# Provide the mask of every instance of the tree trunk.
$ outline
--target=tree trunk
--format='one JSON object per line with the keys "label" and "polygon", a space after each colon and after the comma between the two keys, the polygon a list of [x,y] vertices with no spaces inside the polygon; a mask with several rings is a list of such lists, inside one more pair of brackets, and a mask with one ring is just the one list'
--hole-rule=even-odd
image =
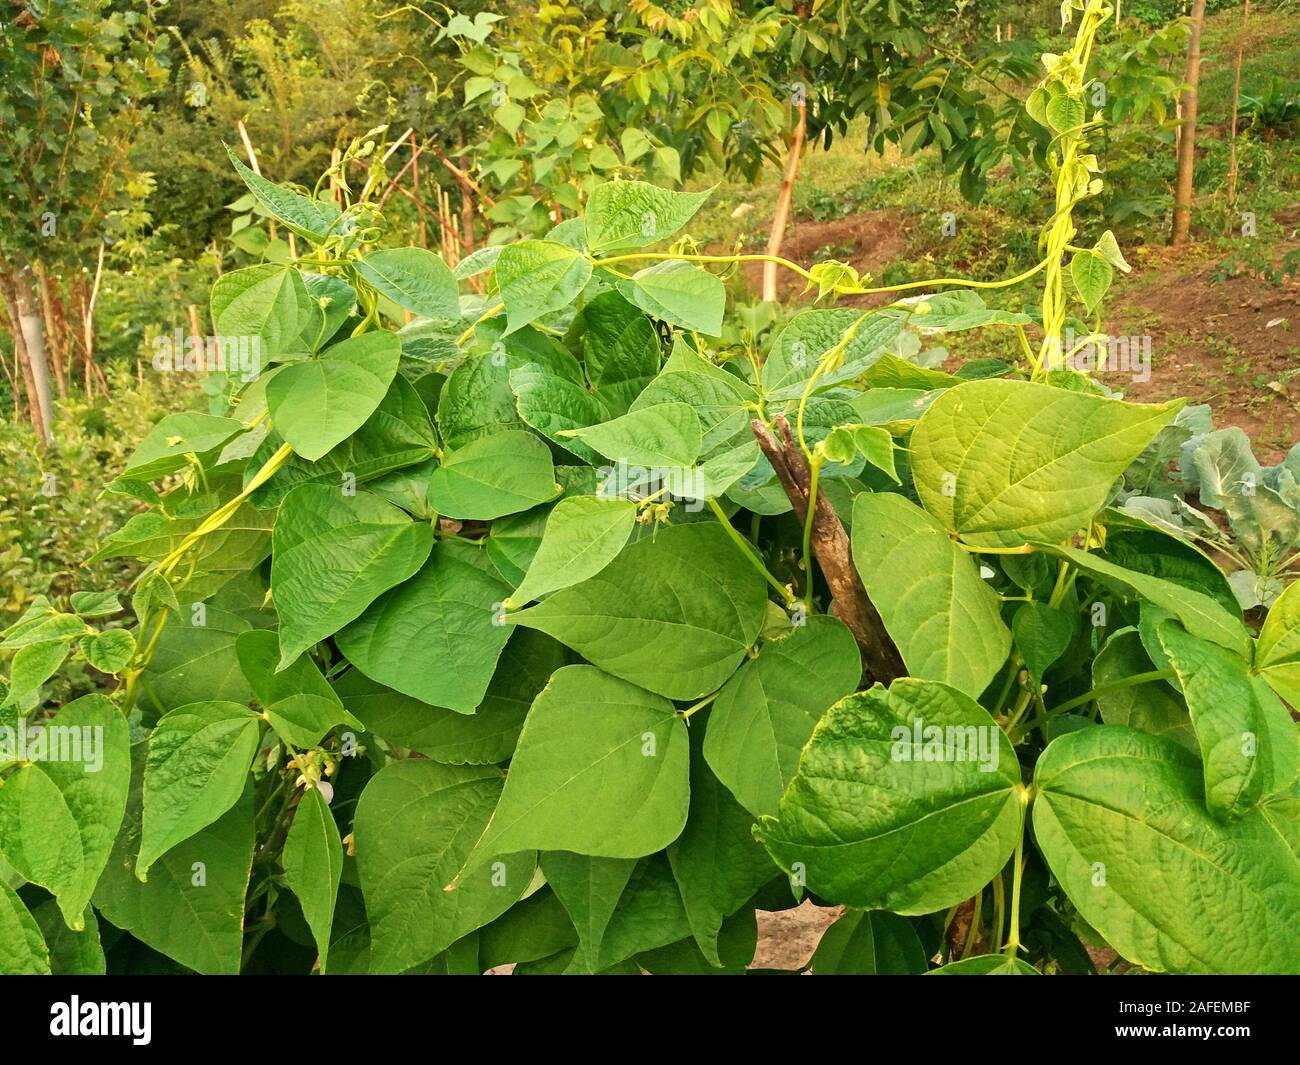
{"label": "tree trunk", "polygon": [[[853,562],[849,537],[825,495],[819,491],[815,504],[811,546],[831,594],[835,614],[854,634],[865,668],[865,682],[889,684],[895,679],[906,675],[906,667],[879,614],[867,595]],[[806,519],[810,486],[810,469],[795,440],[787,420],[779,415],[775,423],[782,438],[781,443],[761,420],[753,420],[751,428],[764,454],[771,463],[801,525]],[[808,580],[812,579],[811,562],[805,559]]]}
{"label": "tree trunk", "polygon": [[47,356],[47,364],[53,367],[56,386],[59,398],[66,399],[69,394],[64,369],[66,354],[55,309],[51,283],[43,263],[37,262],[34,270],[37,280],[37,291],[46,340]]}
{"label": "tree trunk", "polygon": [[1235,205],[1236,199],[1238,169],[1237,164],[1237,126],[1240,82],[1243,57],[1250,7],[1250,0],[1245,0],[1236,58],[1232,99],[1230,133],[1230,158],[1227,182],[1227,194],[1229,205]]}
{"label": "tree trunk", "polygon": [[[806,102],[800,102],[798,106],[799,116],[789,144],[785,169],[771,226],[766,252],[770,257],[779,255],[789,217],[794,185],[798,173],[806,132]],[[765,301],[777,300],[777,264],[767,261],[764,265],[761,297]]]}
{"label": "tree trunk", "polygon": [[28,405],[29,417],[38,440],[44,445],[48,446],[49,441],[31,361],[27,349],[23,319],[17,296],[17,287],[12,277],[0,277],[0,284],[12,333],[17,366],[23,379]]}
{"label": "tree trunk", "polygon": [[1170,243],[1176,246],[1187,243],[1189,239],[1192,202],[1200,61],[1200,42],[1205,10],[1205,0],[1194,0],[1183,89],[1180,100],[1181,122],[1178,148],[1173,227]]}
{"label": "tree trunk", "polygon": [[26,278],[19,274],[13,279],[16,308],[26,354],[26,363],[30,367],[31,385],[35,400],[34,409],[38,409],[40,415],[39,434],[46,447],[52,442],[53,412],[50,392],[49,373],[45,347],[44,326],[38,303]]}

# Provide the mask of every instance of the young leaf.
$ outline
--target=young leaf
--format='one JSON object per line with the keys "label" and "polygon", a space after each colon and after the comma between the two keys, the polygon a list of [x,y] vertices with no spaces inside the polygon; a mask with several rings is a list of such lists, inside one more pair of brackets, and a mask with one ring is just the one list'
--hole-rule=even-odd
{"label": "young leaf", "polygon": [[398,973],[432,957],[503,913],[527,890],[536,869],[535,853],[512,854],[489,866],[464,872],[453,890],[444,890],[460,870],[497,804],[502,788],[500,771],[492,767],[458,767],[415,759],[391,763],[370,779],[357,805],[354,827],[357,867],[370,924],[370,972]]}
{"label": "young leaf", "polygon": [[448,453],[429,479],[428,502],[437,513],[460,519],[488,520],[515,513],[554,499],[559,491],[549,450],[543,442],[530,432],[513,430],[474,440]]}
{"label": "young leaf", "polygon": [[1034,836],[1050,868],[1085,921],[1128,960],[1154,971],[1181,973],[1297,973],[1300,969],[1300,896],[1293,887],[1300,878],[1300,859],[1266,806],[1252,810],[1230,825],[1217,821],[1206,809],[1199,758],[1164,738],[1109,725],[1069,733],[1054,740],[1040,757],[1035,768]]}
{"label": "young leaf", "polygon": [[540,545],[522,582],[506,601],[506,605],[525,604],[556,590],[570,586],[597,574],[626,546],[635,525],[636,505],[632,500],[598,498],[585,496],[561,500],[550,513]]}
{"label": "young leaf", "polygon": [[118,628],[103,631],[87,637],[82,641],[81,649],[89,665],[103,673],[115,675],[121,672],[126,666],[135,650],[135,640],[127,630]]}
{"label": "young leaf", "polygon": [[181,707],[162,717],[150,735],[143,789],[143,815],[140,850],[135,866],[137,877],[144,882],[152,865],[163,855],[218,819],[237,802],[245,786],[261,732],[259,718],[243,705],[210,700]]}
{"label": "young leaf", "polygon": [[245,905],[254,847],[253,788],[248,780],[236,804],[215,821],[158,859],[146,884],[131,874],[141,839],[141,811],[145,745],[139,744],[132,751],[132,784],[125,818],[104,873],[95,890],[94,904],[107,920],[176,962],[202,974],[236,974],[240,969]]}
{"label": "young leaf", "polygon": [[312,748],[318,745],[325,734],[337,725],[348,725],[361,730],[364,726],[347,711],[314,662],[304,654],[277,672],[280,655],[279,641],[273,630],[255,629],[240,634],[236,641],[236,650],[242,671],[273,729],[288,743],[301,748]]}
{"label": "young leaf", "polygon": [[798,863],[809,888],[830,902],[903,914],[931,913],[970,897],[1004,866],[1022,832],[1027,795],[1013,747],[988,713],[970,697],[936,682],[906,678],[842,699],[821,719],[800,759],[799,770],[781,801],[779,817],[762,817],[759,832],[768,851],[787,873]]}
{"label": "young leaf", "polygon": [[510,587],[485,570],[477,548],[444,540],[434,546],[425,564],[414,577],[379,597],[358,619],[337,634],[336,641],[341,652],[368,677],[423,702],[471,714],[484,695],[511,630],[499,621],[499,612]]}
{"label": "young leaf", "polygon": [[[66,705],[41,728],[50,747],[45,757],[33,757],[8,777],[0,791],[0,853],[24,878],[49,890],[56,898],[67,925],[77,931],[84,927],[84,912],[106,863],[125,810],[130,780],[129,735],[125,717],[103,696],[89,695]],[[29,725],[28,743],[33,743],[35,726]]]}
{"label": "young leaf", "polygon": [[717,689],[735,669],[760,632],[766,599],[762,579],[718,524],[701,522],[667,528],[628,547],[596,576],[554,594],[540,604],[506,618],[510,622],[538,629],[569,645],[595,666],[671,699],[696,699]]}
{"label": "young leaf", "polygon": [[358,430],[367,420],[385,396],[396,373],[401,354],[401,342],[390,332],[369,332],[329,347],[320,357],[283,367],[267,385],[266,394],[274,426],[300,457],[315,461]]}
{"label": "young leaf", "polygon": [[0,971],[8,975],[47,975],[51,974],[49,952],[37,923],[16,893],[4,879],[0,877]]}
{"label": "young leaf", "polygon": [[617,288],[624,297],[653,317],[680,328],[713,336],[720,335],[726,299],[725,287],[719,277],[695,265],[678,260],[669,260],[640,270],[629,279],[617,282]]}
{"label": "young leaf", "polygon": [[372,251],[354,262],[357,273],[384,296],[420,317],[456,321],[460,318],[459,296],[456,278],[440,257],[429,251],[413,247]]}
{"label": "young leaf", "polygon": [[746,663],[726,683],[708,716],[703,753],[716,776],[752,815],[776,814],[784,790],[794,776],[800,753],[825,710],[856,688],[863,672],[860,655],[850,630],[841,622],[828,616],[814,616],[782,638],[765,641],[757,658]]}
{"label": "young leaf", "polygon": [[1155,627],[1158,640],[1177,675],[1188,706],[1204,765],[1204,791],[1209,812],[1222,819],[1238,817],[1269,795],[1287,788],[1294,782],[1300,763],[1296,729],[1287,710],[1262,679],[1250,673],[1246,662],[1219,646],[1193,636],[1175,622],[1169,620]]}
{"label": "young leaf", "polygon": [[685,823],[689,799],[689,757],[686,727],[669,701],[585,664],[559,669],[531,708],[510,766],[501,800],[475,850],[477,862],[521,850],[564,850],[601,857],[634,858],[660,850],[676,839]]}
{"label": "young leaf", "polygon": [[849,909],[826,930],[810,962],[810,969],[814,975],[909,975],[925,973],[928,967],[925,951],[913,926],[905,919],[889,912]]}
{"label": "young leaf", "polygon": [[1010,650],[1010,634],[1001,619],[1000,604],[992,588],[980,577],[974,557],[956,547],[935,519],[900,494],[862,493],[853,501],[852,544],[854,562],[868,594],[913,676],[945,683],[977,698],[1003,666]]}
{"label": "young leaf", "polygon": [[1113,277],[1113,268],[1110,262],[1100,254],[1089,251],[1073,254],[1070,265],[1070,274],[1080,299],[1089,314],[1093,313],[1110,287]]}
{"label": "young leaf", "polygon": [[223,446],[246,428],[236,419],[212,416],[196,412],[181,412],[164,416],[148,433],[133,453],[120,476],[141,480],[153,480],[187,466],[191,454],[201,457]]}
{"label": "young leaf", "polygon": [[311,303],[301,274],[295,269],[268,263],[222,274],[213,285],[210,300],[212,319],[217,332],[223,338],[248,338],[256,341],[260,367],[264,367],[277,356],[291,352],[311,317]]}
{"label": "young leaf", "polygon": [[270,214],[297,234],[317,244],[324,242],[330,236],[342,234],[341,212],[332,201],[315,199],[294,192],[264,178],[242,163],[227,145],[226,150],[232,164],[244,183]]}
{"label": "young leaf", "polygon": [[434,540],[428,523],[412,522],[404,512],[366,492],[346,497],[339,489],[318,485],[303,485],[290,492],[281,508],[274,532],[274,549],[271,568],[271,590],[280,619],[280,667],[290,664],[304,651],[359,617],[378,596],[416,573],[427,558]]}
{"label": "young leaf", "polygon": [[566,430],[559,433],[562,439],[575,437],[606,458],[630,466],[669,467],[690,466],[700,456],[701,432],[699,420],[692,408],[684,403],[672,402],[641,408],[616,419],[581,429]]}
{"label": "young leaf", "polygon": [[969,544],[980,547],[1017,547],[1031,540],[1057,542],[1086,525],[1104,504],[1113,483],[1184,403],[1182,399],[1159,405],[1138,405],[1024,381],[991,379],[964,383],[940,395],[919,420],[911,438],[913,476],[921,503],[949,530],[955,531]]}
{"label": "young leaf", "polygon": [[592,265],[586,257],[574,249],[552,241],[524,240],[504,248],[497,260],[495,274],[507,318],[507,335],[550,313],[567,307],[584,288],[592,273]]}
{"label": "young leaf", "polygon": [[641,181],[617,181],[598,185],[589,198],[585,215],[586,244],[592,254],[606,254],[644,247],[668,238],[688,223],[711,193],[712,189],[694,193],[670,191]]}
{"label": "young leaf", "polygon": [[311,785],[305,791],[297,807],[283,847],[282,863],[288,885],[298,899],[318,948],[321,973],[326,972],[335,905],[343,864],[343,852],[338,830],[328,805],[320,789]]}

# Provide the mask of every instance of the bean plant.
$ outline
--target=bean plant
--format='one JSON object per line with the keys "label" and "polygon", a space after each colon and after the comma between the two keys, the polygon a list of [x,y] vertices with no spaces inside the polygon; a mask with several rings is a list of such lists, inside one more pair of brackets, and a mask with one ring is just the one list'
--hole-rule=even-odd
{"label": "bean plant", "polygon": [[[144,564],[128,596],[79,592],[66,612],[39,598],[3,638],[13,657],[0,722],[0,969],[6,972],[395,973],[745,973],[755,954],[757,913],[813,902],[844,907],[807,964],[814,974],[1265,973],[1300,970],[1300,800],[1296,727],[1285,701],[1300,701],[1300,591],[1282,590],[1255,629],[1214,560],[1170,529],[1117,506],[1123,477],[1183,406],[1126,403],[1073,363],[1059,339],[1068,327],[1094,332],[1113,272],[1129,268],[1111,234],[1080,235],[1074,208],[1102,190],[1087,62],[1109,10],[1100,0],[1066,0],[1078,33],[1069,52],[1050,56],[1026,109],[1050,134],[1055,203],[1031,270],[998,283],[949,279],[876,287],[846,264],[776,262],[805,279],[812,300],[768,344],[723,344],[728,274],[752,255],[707,255],[685,234],[707,195],[621,180],[594,188],[584,212],[545,236],[478,251],[452,270],[424,249],[386,246],[385,219],[366,194],[333,199],[276,185],[231,159],[253,197],[299,240],[299,258],[228,272],[212,287],[211,310],[226,358],[245,370],[225,412],[169,414],[146,436],[111,486],[139,508],[97,551]],[[914,358],[920,339],[975,327],[1001,331],[1006,355],[950,374]],[[42,691],[70,656],[117,683],[56,709]],[[1026,311],[988,304],[980,293],[1034,284],[1042,294]]]}

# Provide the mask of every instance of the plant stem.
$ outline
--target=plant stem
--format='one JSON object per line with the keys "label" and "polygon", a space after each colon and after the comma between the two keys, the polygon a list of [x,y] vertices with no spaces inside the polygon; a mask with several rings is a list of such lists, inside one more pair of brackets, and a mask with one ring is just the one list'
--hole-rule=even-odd
{"label": "plant stem", "polygon": [[787,606],[794,600],[790,591],[782,584],[771,573],[746,539],[735,529],[715,498],[710,498],[707,502],[721,524],[736,545],[773,588],[778,591]]}
{"label": "plant stem", "polygon": [[[1021,945],[1019,935],[1020,900],[1023,868],[1024,826],[1018,839],[1013,861],[1014,865],[1011,905],[1011,926],[1004,953],[1011,957],[1017,957]],[[1026,804],[1029,797],[1026,793]]]}

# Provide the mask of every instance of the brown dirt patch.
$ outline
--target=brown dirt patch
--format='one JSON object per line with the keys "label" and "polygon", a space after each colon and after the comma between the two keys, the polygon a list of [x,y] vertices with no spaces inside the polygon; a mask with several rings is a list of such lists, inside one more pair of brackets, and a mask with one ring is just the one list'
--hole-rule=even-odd
{"label": "brown dirt patch", "polygon": [[[794,219],[787,228],[781,251],[782,256],[806,267],[828,258],[850,263],[860,273],[878,275],[885,265],[903,255],[907,247],[908,217],[900,210],[879,209],[824,222]],[[778,273],[778,294],[781,301],[793,300],[804,290],[804,281],[789,271],[781,269]],[[763,263],[745,263],[746,284],[756,296],[761,290]],[[858,305],[856,300],[845,300],[837,305]]]}
{"label": "brown dirt patch", "polygon": [[1212,406],[1217,427],[1239,425],[1251,438],[1261,462],[1278,462],[1300,434],[1300,283],[1287,278],[1278,286],[1262,278],[1244,275],[1228,280],[1212,280],[1217,264],[1181,265],[1170,252],[1148,254],[1142,271],[1152,279],[1130,288],[1103,323],[1112,334],[1151,336],[1152,372],[1148,382],[1122,382],[1129,399],[1154,402],[1180,396]]}
{"label": "brown dirt patch", "polygon": [[825,931],[843,912],[843,907],[818,907],[806,900],[798,907],[781,911],[757,911],[758,931],[758,944],[751,968],[797,970],[807,964]]}

